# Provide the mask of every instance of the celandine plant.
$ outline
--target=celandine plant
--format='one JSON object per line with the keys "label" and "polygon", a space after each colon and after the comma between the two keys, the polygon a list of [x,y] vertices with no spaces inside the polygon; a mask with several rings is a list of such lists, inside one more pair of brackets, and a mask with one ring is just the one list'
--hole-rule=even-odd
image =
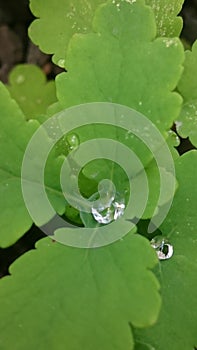
{"label": "celandine plant", "polygon": [[178,16],[184,0],[74,0],[48,0],[47,4],[40,0],[30,0],[30,8],[36,17],[29,29],[30,39],[44,51],[53,55],[53,62],[66,70],[49,83],[40,69],[32,65],[19,65],[11,72],[8,86],[0,85],[0,247],[5,248],[13,244],[27,232],[33,224],[49,236],[37,243],[36,248],[16,260],[10,267],[10,275],[0,279],[1,334],[0,339],[0,349],[7,350],[43,349],[56,350],[102,350],[154,350],[193,350],[197,344],[197,257],[196,208],[197,199],[196,178],[197,154],[195,149],[180,156],[176,149],[180,138],[170,129],[175,125],[180,136],[188,138],[197,147],[197,43],[186,52],[179,38],[183,22]]}

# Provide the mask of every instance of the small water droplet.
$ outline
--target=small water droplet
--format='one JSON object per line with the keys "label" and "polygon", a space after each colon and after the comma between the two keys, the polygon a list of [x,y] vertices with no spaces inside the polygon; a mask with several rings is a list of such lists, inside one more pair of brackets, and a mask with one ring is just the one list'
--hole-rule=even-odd
{"label": "small water droplet", "polygon": [[80,142],[79,138],[77,134],[72,133],[72,134],[67,135],[66,140],[67,143],[70,151],[76,150],[79,146]]}
{"label": "small water droplet", "polygon": [[179,131],[179,130],[182,126],[182,122],[180,121],[175,121],[175,123],[177,131]]}
{"label": "small water droplet", "polygon": [[125,207],[125,203],[121,202],[119,202],[115,200],[112,204],[113,204],[114,210],[114,219],[115,221],[119,218],[124,214]]}
{"label": "small water droplet", "polygon": [[74,22],[71,28],[74,29],[75,29],[75,28],[77,24],[77,22]]}
{"label": "small water droplet", "polygon": [[114,27],[112,32],[114,36],[117,36],[119,33],[119,29]]}
{"label": "small water droplet", "polygon": [[129,138],[133,138],[133,136],[132,131],[128,130],[130,131],[126,132],[125,139],[126,140],[131,139]]}
{"label": "small water droplet", "polygon": [[72,19],[75,15],[75,13],[71,11],[72,12],[68,12],[66,15],[66,16],[68,19]]}
{"label": "small water droplet", "polygon": [[165,237],[161,235],[158,235],[153,238],[150,243],[151,245],[155,250],[157,254],[159,260],[166,260],[171,258],[173,254],[173,247]]}
{"label": "small water droplet", "polygon": [[18,84],[22,84],[25,80],[25,77],[22,75],[18,75],[16,79],[16,83]]}
{"label": "small water droplet", "polygon": [[26,97],[24,96],[20,96],[20,100],[21,102],[25,102],[26,101]]}
{"label": "small water droplet", "polygon": [[120,9],[120,3],[117,3],[116,5],[118,9],[119,11]]}
{"label": "small water droplet", "polygon": [[60,68],[65,68],[65,59],[59,59],[57,65],[58,63],[58,66],[62,67]]}
{"label": "small water droplet", "polygon": [[177,47],[178,43],[172,38],[172,39],[165,38],[164,37],[163,42],[166,46],[168,48],[172,46],[173,46]]}

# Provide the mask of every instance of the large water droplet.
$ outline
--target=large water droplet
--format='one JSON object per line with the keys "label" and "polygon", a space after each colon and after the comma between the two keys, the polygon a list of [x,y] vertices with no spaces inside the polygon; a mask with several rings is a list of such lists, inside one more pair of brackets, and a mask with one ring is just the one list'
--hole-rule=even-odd
{"label": "large water droplet", "polygon": [[108,224],[118,219],[124,214],[125,208],[125,202],[123,198],[122,199],[118,193],[114,196],[113,192],[110,198],[109,196],[109,192],[107,193],[105,199],[103,195],[99,200],[95,201],[92,207],[92,214],[94,218],[98,223],[103,224]]}
{"label": "large water droplet", "polygon": [[92,214],[94,218],[98,223],[103,224],[108,224],[113,221],[114,217],[113,209],[111,206],[107,208],[102,210],[97,208],[92,207]]}
{"label": "large water droplet", "polygon": [[151,245],[155,250],[160,261],[161,260],[166,260],[171,258],[173,254],[173,247],[165,237],[161,235],[158,235],[153,238],[150,243]]}

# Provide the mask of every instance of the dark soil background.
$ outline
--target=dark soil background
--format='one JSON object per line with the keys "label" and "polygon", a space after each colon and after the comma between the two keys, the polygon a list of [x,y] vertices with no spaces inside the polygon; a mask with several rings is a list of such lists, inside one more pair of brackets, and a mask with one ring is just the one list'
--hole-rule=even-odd
{"label": "dark soil background", "polygon": [[11,69],[16,65],[20,63],[28,63],[35,64],[41,67],[45,73],[49,78],[54,78],[61,70],[60,68],[51,63],[51,56],[43,53],[32,43],[28,37],[28,27],[34,17],[30,11],[28,6],[29,2],[28,0],[0,0],[0,80],[7,84],[8,80],[8,76]]}
{"label": "dark soil background", "polygon": [[[7,84],[9,73],[14,66],[20,63],[28,63],[35,64],[41,67],[49,79],[54,78],[57,74],[61,72],[60,68],[54,65],[51,61],[51,56],[44,54],[29,40],[27,32],[28,26],[34,18],[30,11],[28,6],[29,2],[28,0],[0,0],[0,80]],[[0,278],[9,274],[9,267],[13,261],[26,252],[31,249],[34,249],[36,241],[37,241],[45,236],[43,232],[33,225],[31,229],[19,240],[15,244],[8,248],[4,249],[0,248]],[[181,37],[191,45],[197,38],[197,0],[186,0],[183,8],[180,14],[184,20],[184,25]],[[181,143],[177,150],[181,154],[195,147],[193,147],[188,139],[181,139]]]}

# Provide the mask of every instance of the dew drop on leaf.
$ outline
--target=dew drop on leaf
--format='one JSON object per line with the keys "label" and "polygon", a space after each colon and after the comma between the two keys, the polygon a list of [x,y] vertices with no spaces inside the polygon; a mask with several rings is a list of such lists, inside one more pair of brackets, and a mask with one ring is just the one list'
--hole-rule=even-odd
{"label": "dew drop on leaf", "polygon": [[177,131],[179,131],[179,130],[182,126],[183,123],[180,121],[176,121],[175,123]]}
{"label": "dew drop on leaf", "polygon": [[18,75],[16,78],[16,82],[17,84],[21,84],[24,83],[25,79],[26,78],[22,75]]}
{"label": "dew drop on leaf", "polygon": [[94,218],[98,223],[103,224],[108,224],[115,220],[115,221],[121,217],[124,213],[125,209],[125,202],[124,197],[120,195],[121,194],[115,192],[115,187],[111,185],[111,181],[107,180],[103,180],[101,183],[100,190],[99,188],[99,193],[95,193],[92,197],[98,197],[100,194],[100,198],[93,203],[92,210],[92,214]]}
{"label": "dew drop on leaf", "polygon": [[151,245],[155,250],[157,254],[159,260],[166,260],[171,258],[173,254],[173,247],[165,237],[161,235],[158,235],[153,238],[150,243]]}
{"label": "dew drop on leaf", "polygon": [[64,68],[65,68],[65,59],[59,59],[57,64],[58,64],[59,67]]}
{"label": "dew drop on leaf", "polygon": [[71,151],[76,150],[79,146],[80,142],[79,138],[77,134],[72,133],[72,134],[67,135],[66,140],[67,143],[69,147],[70,152]]}
{"label": "dew drop on leaf", "polygon": [[103,224],[108,224],[115,220],[116,220],[121,217],[124,213],[125,208],[125,204],[123,202],[113,201],[109,207],[103,209],[103,210],[98,208],[92,207],[92,214],[94,218],[98,223]]}

